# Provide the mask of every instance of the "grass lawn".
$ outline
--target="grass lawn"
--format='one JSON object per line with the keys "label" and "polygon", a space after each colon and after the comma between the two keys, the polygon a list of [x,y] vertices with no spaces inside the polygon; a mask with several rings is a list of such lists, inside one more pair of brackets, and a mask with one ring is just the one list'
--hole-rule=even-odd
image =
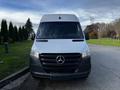
{"label": "grass lawn", "polygon": [[3,62],[2,64],[0,63],[0,80],[13,73],[23,68],[28,65],[29,60],[27,59],[29,59],[29,55],[30,49],[32,45],[32,41],[25,41],[21,42],[17,42],[9,45],[9,52],[7,55],[4,50],[4,46],[2,45],[0,45],[0,61],[2,60]]}
{"label": "grass lawn", "polygon": [[111,39],[107,38],[104,38],[100,39],[91,39],[87,41],[88,43],[93,44],[100,45],[113,46],[119,46],[120,48],[120,40]]}

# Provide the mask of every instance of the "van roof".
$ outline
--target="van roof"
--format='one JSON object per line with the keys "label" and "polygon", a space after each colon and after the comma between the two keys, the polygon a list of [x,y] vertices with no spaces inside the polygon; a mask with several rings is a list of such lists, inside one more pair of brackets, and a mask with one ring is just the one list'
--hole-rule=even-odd
{"label": "van roof", "polygon": [[73,14],[45,14],[47,15],[43,15],[41,19],[41,22],[66,22],[64,21],[71,22],[79,22],[79,19]]}

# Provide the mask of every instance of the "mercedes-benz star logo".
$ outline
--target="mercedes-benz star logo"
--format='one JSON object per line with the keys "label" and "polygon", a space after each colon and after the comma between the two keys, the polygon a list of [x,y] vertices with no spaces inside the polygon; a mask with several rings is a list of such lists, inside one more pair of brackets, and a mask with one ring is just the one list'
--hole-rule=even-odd
{"label": "mercedes-benz star logo", "polygon": [[56,62],[59,64],[63,64],[65,62],[65,58],[62,56],[60,55],[56,57]]}

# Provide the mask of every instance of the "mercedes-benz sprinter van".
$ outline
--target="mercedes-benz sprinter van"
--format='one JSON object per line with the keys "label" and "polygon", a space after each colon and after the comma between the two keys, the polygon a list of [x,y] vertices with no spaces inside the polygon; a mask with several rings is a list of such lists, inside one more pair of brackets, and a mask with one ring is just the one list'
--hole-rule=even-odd
{"label": "mercedes-benz sprinter van", "polygon": [[30,57],[30,71],[32,76],[36,78],[42,78],[57,79],[61,79],[80,78],[87,78],[91,70],[90,56],[90,52],[88,46],[86,42],[85,37],[80,25],[79,20],[75,15],[69,14],[47,14],[49,15],[44,15],[41,19],[39,27],[37,31],[35,39],[31,50]]}

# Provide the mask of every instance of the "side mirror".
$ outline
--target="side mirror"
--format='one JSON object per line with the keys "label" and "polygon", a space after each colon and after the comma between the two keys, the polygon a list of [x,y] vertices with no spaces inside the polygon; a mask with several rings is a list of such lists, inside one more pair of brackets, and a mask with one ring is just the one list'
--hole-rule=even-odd
{"label": "side mirror", "polygon": [[89,40],[89,34],[88,33],[84,33],[85,35],[85,39],[88,40]]}
{"label": "side mirror", "polygon": [[86,40],[89,40],[89,38],[85,37]]}
{"label": "side mirror", "polygon": [[34,40],[35,38],[35,34],[33,34],[31,38],[31,40]]}

